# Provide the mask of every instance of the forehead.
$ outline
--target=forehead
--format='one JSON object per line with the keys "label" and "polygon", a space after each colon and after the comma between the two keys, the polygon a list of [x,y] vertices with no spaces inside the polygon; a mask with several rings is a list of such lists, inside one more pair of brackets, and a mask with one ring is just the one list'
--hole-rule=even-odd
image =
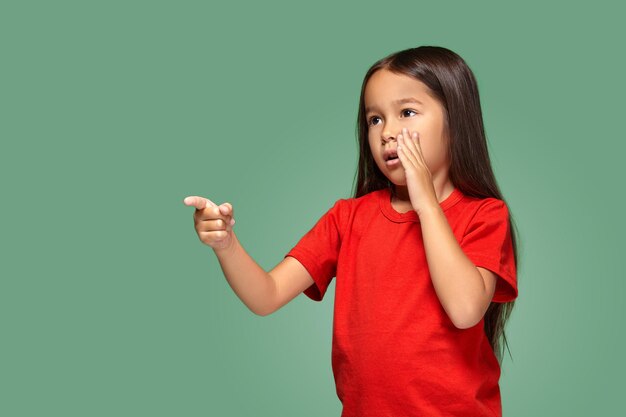
{"label": "forehead", "polygon": [[432,105],[434,100],[429,94],[429,88],[422,82],[403,74],[397,74],[387,70],[382,69],[375,72],[368,81],[364,93],[364,98],[366,110],[371,110],[392,105],[396,101],[408,98],[413,98],[418,100],[424,105]]}

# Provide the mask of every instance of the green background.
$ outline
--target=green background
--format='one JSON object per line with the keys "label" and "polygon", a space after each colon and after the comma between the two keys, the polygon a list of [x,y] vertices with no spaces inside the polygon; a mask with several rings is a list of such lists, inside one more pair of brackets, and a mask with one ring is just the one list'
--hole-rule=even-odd
{"label": "green background", "polygon": [[234,2],[230,5],[198,1],[2,2],[0,6],[0,111],[2,202],[0,321],[0,416],[339,416],[330,359],[334,282],[321,304],[301,295],[273,315],[261,318],[248,310],[227,284],[212,250],[200,242],[193,227],[193,209],[182,204],[184,196],[199,195],[234,204],[237,236],[256,262],[269,271],[337,199],[350,197],[357,160],[355,129],[358,96],[365,71],[374,61],[392,52],[421,45],[445,46],[462,55],[477,76],[493,167],[520,234],[519,297],[506,330],[512,357],[506,351],[500,383],[505,416],[611,415],[623,408],[624,336],[623,198],[624,113],[624,10],[610,2],[372,2]]}

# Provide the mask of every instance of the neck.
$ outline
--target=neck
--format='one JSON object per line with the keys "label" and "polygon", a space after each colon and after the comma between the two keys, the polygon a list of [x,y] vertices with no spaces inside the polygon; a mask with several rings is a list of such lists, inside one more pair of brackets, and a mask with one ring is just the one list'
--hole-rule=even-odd
{"label": "neck", "polygon": [[[437,201],[440,203],[448,197],[451,193],[455,187],[450,180],[446,178],[445,180],[436,181],[438,179],[433,180],[433,184],[437,198]],[[407,186],[396,185],[394,183],[392,186],[392,201],[396,202],[400,204],[411,204],[410,198]]]}

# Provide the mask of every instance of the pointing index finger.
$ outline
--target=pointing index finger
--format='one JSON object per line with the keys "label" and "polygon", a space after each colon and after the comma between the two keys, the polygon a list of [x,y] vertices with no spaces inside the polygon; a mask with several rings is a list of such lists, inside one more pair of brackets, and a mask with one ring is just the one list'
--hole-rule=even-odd
{"label": "pointing index finger", "polygon": [[194,206],[196,209],[201,210],[208,207],[217,207],[217,205],[210,200],[206,198],[198,196],[190,196],[185,198],[183,202],[187,205],[190,206]]}

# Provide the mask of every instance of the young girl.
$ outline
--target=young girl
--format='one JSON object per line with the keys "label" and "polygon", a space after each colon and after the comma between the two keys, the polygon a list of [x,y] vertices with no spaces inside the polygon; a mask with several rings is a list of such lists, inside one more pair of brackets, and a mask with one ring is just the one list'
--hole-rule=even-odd
{"label": "young girl", "polygon": [[517,295],[517,249],[509,210],[497,186],[488,153],[475,75],[459,55],[442,47],[424,46],[396,52],[376,62],[367,72],[362,85],[358,117],[359,162],[355,197],[338,200],[269,273],[264,271],[244,250],[233,231],[233,208],[228,202],[219,206],[200,196],[186,197],[185,204],[195,206],[195,228],[201,241],[214,249],[226,279],[243,302],[256,314],[267,315],[279,309],[303,291],[312,300],[321,301],[332,279],[336,277],[333,330],[332,362],[337,394],[343,406],[342,416],[502,416],[499,384],[501,357],[500,338],[504,336],[504,327]]}

